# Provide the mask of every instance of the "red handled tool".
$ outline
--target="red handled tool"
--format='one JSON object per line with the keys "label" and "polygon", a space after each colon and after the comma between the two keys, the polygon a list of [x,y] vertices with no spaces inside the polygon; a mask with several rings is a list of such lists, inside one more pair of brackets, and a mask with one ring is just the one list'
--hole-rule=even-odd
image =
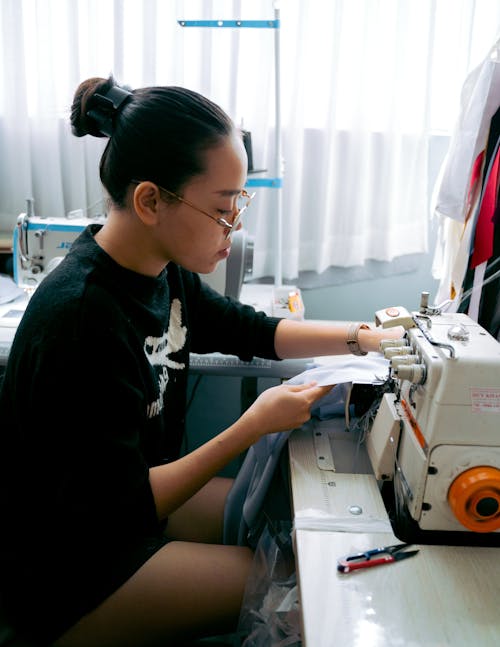
{"label": "red handled tool", "polygon": [[341,573],[348,573],[355,570],[385,564],[392,563],[413,556],[419,552],[418,550],[403,552],[406,548],[413,544],[402,543],[396,545],[381,547],[339,558],[337,566],[337,570]]}

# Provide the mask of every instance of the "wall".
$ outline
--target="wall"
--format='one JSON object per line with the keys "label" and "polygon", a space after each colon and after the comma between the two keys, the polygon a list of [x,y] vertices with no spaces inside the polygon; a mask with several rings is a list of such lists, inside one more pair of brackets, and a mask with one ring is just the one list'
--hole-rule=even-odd
{"label": "wall", "polygon": [[431,303],[438,287],[438,281],[432,277],[431,271],[435,242],[435,230],[430,235],[430,251],[421,257],[420,261],[415,270],[400,274],[385,276],[341,285],[301,290],[307,318],[314,319],[361,320],[372,321],[375,311],[387,306],[396,305],[403,306],[410,310],[418,310],[421,292],[426,291],[430,293]]}

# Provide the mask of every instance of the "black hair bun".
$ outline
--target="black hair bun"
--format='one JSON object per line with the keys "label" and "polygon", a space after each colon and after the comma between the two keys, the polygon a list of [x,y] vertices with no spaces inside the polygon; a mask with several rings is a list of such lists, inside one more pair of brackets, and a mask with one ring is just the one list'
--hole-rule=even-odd
{"label": "black hair bun", "polygon": [[103,133],[97,120],[89,113],[95,103],[94,96],[97,94],[104,95],[115,85],[114,78],[111,76],[107,79],[96,77],[90,78],[80,83],[75,93],[72,104],[70,120],[72,133],[78,137],[82,137],[88,134],[97,137],[103,137],[108,136]]}

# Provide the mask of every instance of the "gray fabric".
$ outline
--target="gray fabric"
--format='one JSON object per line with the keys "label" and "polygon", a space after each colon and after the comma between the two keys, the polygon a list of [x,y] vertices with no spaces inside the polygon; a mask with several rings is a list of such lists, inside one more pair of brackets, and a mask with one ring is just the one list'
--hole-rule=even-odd
{"label": "gray fabric", "polygon": [[290,432],[282,432],[264,436],[249,449],[226,501],[224,520],[224,531],[223,540],[225,544],[236,545],[249,545],[255,549],[262,526],[262,517],[261,513],[266,495],[278,464],[282,450],[286,444]]}
{"label": "gray fabric", "polygon": [[[291,514],[287,509],[289,497],[287,455],[282,451],[286,446],[290,431],[265,435],[249,449],[228,496],[225,507],[223,541],[229,545],[246,545],[255,548],[268,516],[271,522],[284,519]],[[348,385],[338,384],[327,394],[317,402],[311,414],[321,419],[342,413]],[[300,375],[293,379],[295,383],[300,383]]]}

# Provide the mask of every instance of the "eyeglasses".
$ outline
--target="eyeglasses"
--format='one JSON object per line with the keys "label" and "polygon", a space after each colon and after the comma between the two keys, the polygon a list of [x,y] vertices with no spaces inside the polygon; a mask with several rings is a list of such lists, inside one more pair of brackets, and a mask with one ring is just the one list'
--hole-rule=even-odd
{"label": "eyeglasses", "polygon": [[[159,190],[176,199],[177,200],[186,204],[192,208],[214,220],[218,225],[228,230],[226,237],[226,241],[237,228],[241,220],[242,215],[249,206],[256,193],[248,194],[244,189],[236,196],[236,203],[232,213],[235,213],[232,223],[228,222],[225,218],[216,216],[211,214],[178,195],[158,185]],[[139,184],[139,180],[133,180],[133,184]]]}
{"label": "eyeglasses", "polygon": [[192,208],[214,220],[218,225],[228,230],[226,237],[227,240],[237,228],[241,220],[242,215],[249,206],[255,194],[255,192],[250,195],[244,189],[239,193],[236,199],[236,203],[232,213],[236,212],[231,224],[224,218],[213,215],[195,205],[189,201],[166,189],[158,185],[159,190],[184,203]]}

